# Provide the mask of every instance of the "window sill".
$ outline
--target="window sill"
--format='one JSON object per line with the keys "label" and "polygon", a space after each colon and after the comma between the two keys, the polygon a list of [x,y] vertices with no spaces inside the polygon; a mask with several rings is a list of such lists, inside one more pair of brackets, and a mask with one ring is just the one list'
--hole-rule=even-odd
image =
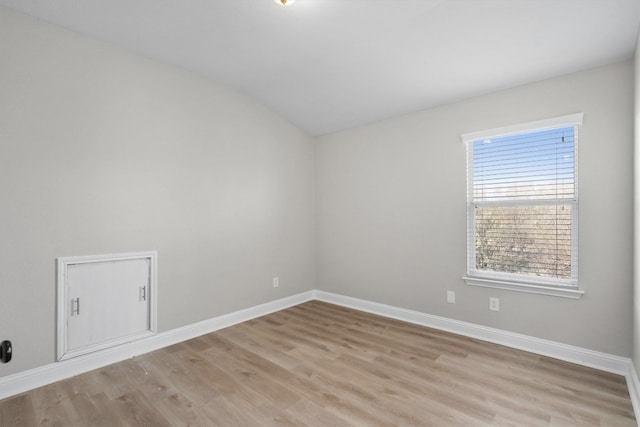
{"label": "window sill", "polygon": [[522,292],[546,295],[566,298],[577,299],[581,298],[585,292],[577,288],[558,287],[552,286],[535,284],[504,281],[494,279],[471,277],[465,276],[463,279],[467,285],[494,288]]}

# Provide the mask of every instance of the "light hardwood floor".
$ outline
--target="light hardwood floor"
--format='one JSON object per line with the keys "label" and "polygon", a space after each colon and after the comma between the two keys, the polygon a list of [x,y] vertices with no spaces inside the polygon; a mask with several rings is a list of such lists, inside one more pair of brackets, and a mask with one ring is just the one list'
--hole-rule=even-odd
{"label": "light hardwood floor", "polygon": [[635,420],[624,377],[492,344],[320,302],[313,301],[22,394],[0,402],[0,426],[357,426],[479,426],[492,425],[535,426],[636,426]]}

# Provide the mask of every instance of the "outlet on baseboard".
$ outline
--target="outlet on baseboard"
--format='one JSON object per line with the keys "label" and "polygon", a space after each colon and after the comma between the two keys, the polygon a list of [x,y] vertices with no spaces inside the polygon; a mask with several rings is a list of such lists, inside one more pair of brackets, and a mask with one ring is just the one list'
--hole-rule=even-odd
{"label": "outlet on baseboard", "polygon": [[279,287],[279,277],[273,277],[273,286],[274,288]]}
{"label": "outlet on baseboard", "polygon": [[489,300],[489,309],[492,311],[499,311],[500,309],[500,305],[499,298],[494,297],[490,297]]}

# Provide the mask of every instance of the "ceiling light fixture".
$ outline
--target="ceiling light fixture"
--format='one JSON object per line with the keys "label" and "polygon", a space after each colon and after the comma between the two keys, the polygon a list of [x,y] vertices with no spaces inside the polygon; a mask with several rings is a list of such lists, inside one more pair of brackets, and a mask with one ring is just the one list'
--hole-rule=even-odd
{"label": "ceiling light fixture", "polygon": [[274,0],[275,4],[276,3],[284,6],[292,4],[297,0]]}

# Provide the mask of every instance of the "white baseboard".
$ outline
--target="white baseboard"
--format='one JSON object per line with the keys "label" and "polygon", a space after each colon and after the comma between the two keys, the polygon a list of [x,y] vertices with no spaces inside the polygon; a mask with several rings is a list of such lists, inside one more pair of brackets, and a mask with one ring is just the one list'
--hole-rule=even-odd
{"label": "white baseboard", "polygon": [[638,374],[633,363],[630,361],[628,375],[626,376],[627,384],[631,400],[637,420],[640,424],[640,383],[639,379]]}
{"label": "white baseboard", "polygon": [[601,370],[622,375],[627,375],[629,359],[621,357],[546,340],[479,325],[392,306],[321,291],[315,291],[316,299],[395,319],[404,321],[490,342],[591,367]]}
{"label": "white baseboard", "polygon": [[174,344],[315,299],[407,322],[450,332],[574,363],[625,376],[635,413],[640,415],[640,381],[631,359],[497,329],[364,300],[318,290],[313,290],[234,312],[161,333],[141,340],[98,352],[47,365],[0,378],[0,400],[38,387]]}
{"label": "white baseboard", "polygon": [[314,299],[313,290],[234,312],[157,334],[137,341],[124,344],[111,348],[46,365],[0,378],[0,399],[2,399],[76,375],[152,351],[212,332]]}
{"label": "white baseboard", "polygon": [[640,419],[640,380],[631,359],[560,343],[479,325],[392,306],[317,290],[314,293],[315,299],[399,320],[490,342],[570,362],[624,376],[626,380],[636,417]]}

